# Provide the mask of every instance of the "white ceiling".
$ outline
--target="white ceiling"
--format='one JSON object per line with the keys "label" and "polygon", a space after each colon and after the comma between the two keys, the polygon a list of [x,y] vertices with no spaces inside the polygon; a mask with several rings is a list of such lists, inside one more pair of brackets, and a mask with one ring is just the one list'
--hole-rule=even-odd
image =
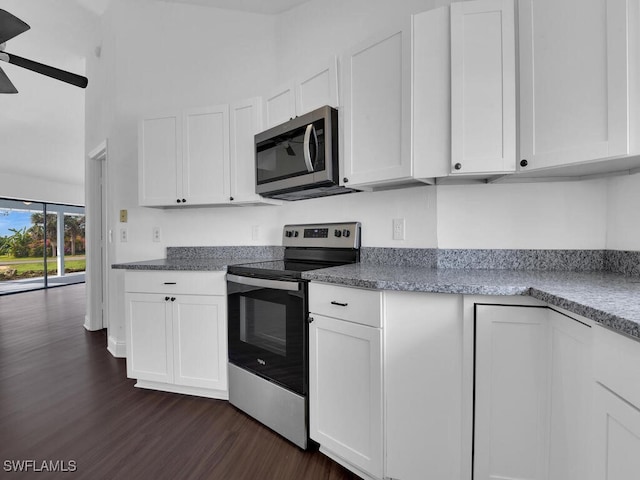
{"label": "white ceiling", "polygon": [[[310,0],[155,0],[161,1],[185,3],[249,12],[265,14],[278,14],[304,3]],[[99,15],[103,13],[107,6],[110,0],[73,0],[88,10]]]}
{"label": "white ceiling", "polygon": [[171,1],[203,5],[213,7],[265,14],[276,14],[284,12],[301,4],[305,3],[310,0],[161,0],[164,1]]}

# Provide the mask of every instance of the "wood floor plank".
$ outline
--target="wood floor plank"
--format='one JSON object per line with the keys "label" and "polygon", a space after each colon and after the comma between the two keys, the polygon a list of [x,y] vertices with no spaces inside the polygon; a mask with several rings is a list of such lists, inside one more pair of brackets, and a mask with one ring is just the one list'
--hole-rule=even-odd
{"label": "wood floor plank", "polygon": [[[126,377],[126,361],[113,357],[106,351],[106,331],[88,332],[83,327],[85,308],[85,285],[81,284],[40,291],[28,292],[0,297],[0,474],[13,478],[145,479],[296,480],[355,480],[359,478],[320,453],[303,451],[224,401],[139,389]],[[2,470],[5,460],[76,461],[77,472],[9,474]]]}

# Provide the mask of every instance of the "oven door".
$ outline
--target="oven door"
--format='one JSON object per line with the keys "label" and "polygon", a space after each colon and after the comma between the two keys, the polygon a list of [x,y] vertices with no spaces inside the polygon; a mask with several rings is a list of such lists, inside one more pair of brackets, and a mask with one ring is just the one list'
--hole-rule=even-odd
{"label": "oven door", "polygon": [[303,281],[266,279],[227,274],[228,316],[228,354],[230,363],[259,375],[282,386],[302,395],[307,394],[307,344],[308,338],[307,325],[308,309],[306,299],[307,283]]}

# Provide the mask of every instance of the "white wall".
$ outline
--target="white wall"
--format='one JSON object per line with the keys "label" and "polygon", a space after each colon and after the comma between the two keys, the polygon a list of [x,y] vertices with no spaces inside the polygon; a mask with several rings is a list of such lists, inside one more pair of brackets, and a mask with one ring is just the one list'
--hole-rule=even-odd
{"label": "white wall", "polygon": [[623,250],[640,251],[640,172],[629,176],[609,178],[608,182],[607,215],[607,230],[606,249]]}
{"label": "white wall", "polygon": [[438,186],[438,247],[445,248],[550,249],[604,249],[606,244],[607,204],[607,188],[606,179],[575,182]]}
{"label": "white wall", "polygon": [[[0,196],[70,204],[84,204],[84,90],[3,62],[2,67],[20,93],[13,95],[2,95],[2,113],[0,117]],[[97,17],[80,8],[62,0],[5,0],[1,6],[30,25],[31,29],[10,40],[5,48],[9,52],[82,75],[85,71],[85,45],[97,23]],[[64,17],[54,13],[63,8],[66,13]]]}

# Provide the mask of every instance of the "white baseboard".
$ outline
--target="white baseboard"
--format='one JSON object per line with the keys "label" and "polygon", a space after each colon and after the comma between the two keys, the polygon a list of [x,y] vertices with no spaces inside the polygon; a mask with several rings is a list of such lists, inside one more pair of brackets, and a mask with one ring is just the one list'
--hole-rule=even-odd
{"label": "white baseboard", "polygon": [[91,320],[88,314],[86,316],[85,314],[84,328],[89,331],[96,331],[100,330],[104,327],[101,325],[98,327],[92,325]]}
{"label": "white baseboard", "polygon": [[114,357],[119,358],[126,358],[126,346],[125,342],[119,341],[115,338],[109,335],[108,340],[108,345],[107,349]]}

